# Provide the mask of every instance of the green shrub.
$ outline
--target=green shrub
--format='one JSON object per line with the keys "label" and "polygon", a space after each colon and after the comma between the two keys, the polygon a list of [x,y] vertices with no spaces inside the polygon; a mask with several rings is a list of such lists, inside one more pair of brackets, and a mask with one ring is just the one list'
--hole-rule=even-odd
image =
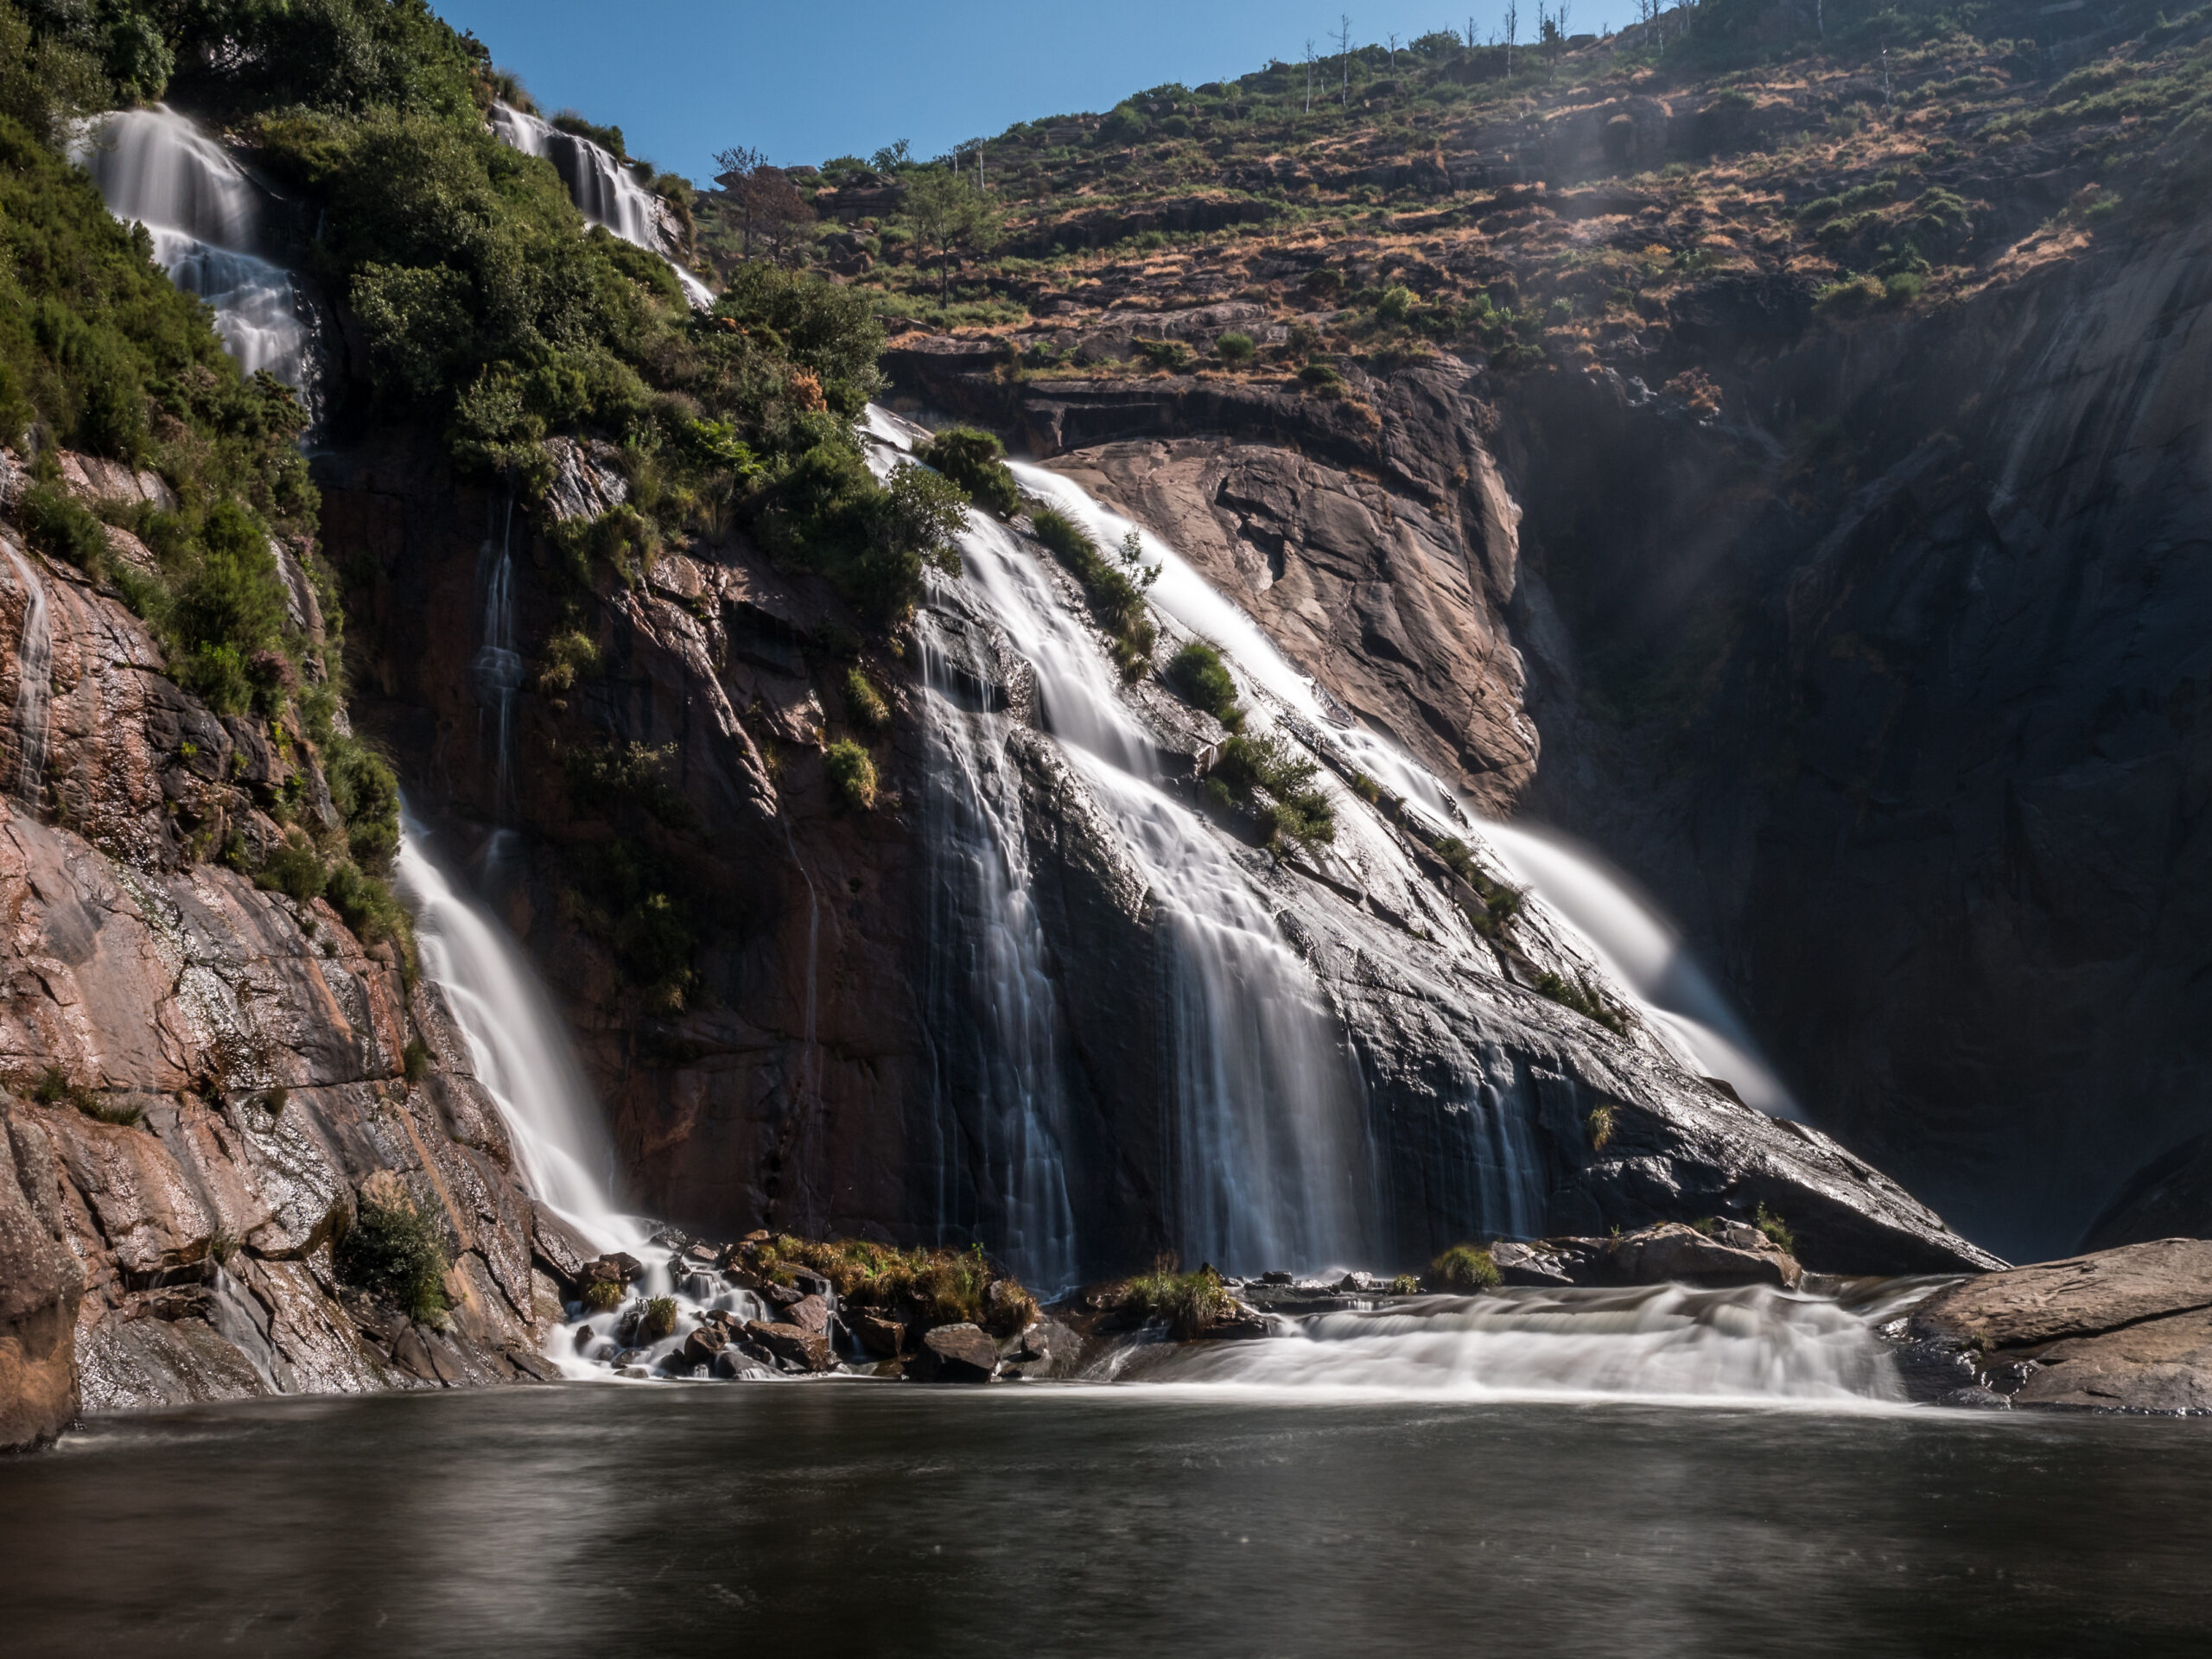
{"label": "green shrub", "polygon": [[391,1300],[415,1321],[436,1324],[454,1304],[444,1285],[450,1265],[439,1214],[392,1179],[378,1178],[363,1191],[355,1218],[338,1243],[333,1262],[340,1280]]}
{"label": "green shrub", "polygon": [[25,493],[20,509],[24,530],[33,547],[47,556],[67,563],[99,578],[106,564],[109,544],[105,529],[99,518],[59,485],[38,483]]}
{"label": "green shrub", "polygon": [[282,893],[297,905],[305,906],[323,895],[327,878],[323,861],[304,834],[296,829],[268,855],[255,876],[256,885]]}
{"label": "green shrub", "polygon": [[811,1241],[782,1234],[746,1249],[746,1263],[773,1282],[789,1284],[794,1268],[814,1270],[829,1278],[840,1297],[855,1306],[881,1309],[923,1327],[967,1321],[1010,1335],[1033,1313],[1034,1300],[1017,1282],[994,1273],[979,1245],[962,1252],[947,1249],[909,1249],[860,1240]]}
{"label": "green shrub", "polygon": [[1236,687],[1217,648],[1201,640],[1186,644],[1170,662],[1166,677],[1173,686],[1194,706],[1208,713],[1234,732],[1242,725],[1243,715],[1237,704]]}
{"label": "green shrub", "polygon": [[1057,510],[1047,508],[1032,515],[1032,533],[1071,569],[1083,585],[1095,616],[1109,635],[1114,656],[1125,677],[1134,679],[1148,665],[1157,635],[1144,594],[1157,578],[1160,567],[1141,564],[1141,548],[1134,531],[1122,543],[1118,569],[1078,524]]}
{"label": "green shrub", "polygon": [[1166,1322],[1172,1337],[1180,1341],[1195,1338],[1234,1310],[1234,1301],[1217,1274],[1207,1268],[1188,1274],[1176,1272],[1172,1262],[1163,1260],[1151,1272],[1131,1278],[1122,1287],[1118,1305],[1123,1313],[1139,1320]]}
{"label": "green shrub", "polygon": [[418,1037],[410,1037],[403,1050],[403,1074],[410,1086],[420,1084],[429,1075],[434,1058],[427,1045]]}
{"label": "green shrub", "polygon": [[1601,1103],[1589,1113],[1586,1122],[1589,1141],[1592,1150],[1603,1150],[1611,1139],[1614,1132],[1614,1115],[1610,1105]]}
{"label": "green shrub", "polygon": [[1583,978],[1570,980],[1548,969],[1538,975],[1534,988],[1541,995],[1569,1008],[1618,1035],[1626,1035],[1627,1027],[1625,1017]]}
{"label": "green shrub", "polygon": [[1779,1217],[1770,1213],[1762,1201],[1756,1208],[1753,1224],[1783,1252],[1795,1255],[1796,1241],[1794,1233]]}
{"label": "green shrub", "polygon": [[1446,1249],[1431,1262],[1428,1277],[1432,1284],[1444,1290],[1468,1294],[1500,1287],[1503,1279],[1489,1249],[1465,1243]]}
{"label": "green shrub", "polygon": [[824,772],[837,799],[853,811],[871,811],[876,804],[878,787],[877,770],[865,748],[851,740],[841,740],[830,745],[824,753]]}
{"label": "green shrub", "polygon": [[1021,499],[1018,485],[1004,461],[1004,445],[992,434],[971,429],[949,427],[917,451],[917,456],[964,493],[971,501],[1004,518],[1011,518],[1020,510]]}
{"label": "green shrub", "polygon": [[855,666],[849,670],[844,683],[844,697],[849,717],[856,724],[870,729],[879,729],[887,724],[892,715],[887,701],[861,668]]}
{"label": "green shrub", "polygon": [[647,1301],[640,1317],[637,1334],[641,1342],[656,1342],[673,1335],[678,1320],[679,1312],[677,1305],[671,1297],[655,1297]]}
{"label": "green shrub", "polygon": [[1401,1296],[1410,1296],[1419,1294],[1421,1287],[1418,1279],[1412,1274],[1399,1274],[1392,1280],[1389,1288],[1389,1294]]}
{"label": "green shrub", "polygon": [[1325,794],[1313,784],[1319,770],[1280,734],[1268,734],[1259,736],[1233,735],[1224,742],[1210,776],[1238,801],[1249,805],[1256,791],[1264,791],[1270,798],[1260,814],[1262,829],[1270,842],[1295,842],[1309,847],[1334,840],[1333,809]]}
{"label": "green shrub", "polygon": [[582,1299],[584,1306],[591,1312],[599,1313],[609,1312],[620,1306],[626,1298],[626,1287],[622,1283],[611,1280],[598,1280],[588,1284],[584,1288]]}
{"label": "green shrub", "polygon": [[1224,362],[1235,367],[1249,363],[1255,355],[1255,344],[1250,336],[1241,333],[1233,332],[1222,334],[1216,342],[1216,351]]}
{"label": "green shrub", "polygon": [[1315,362],[1306,365],[1300,372],[1300,378],[1308,385],[1318,388],[1336,387],[1342,385],[1342,377],[1335,367],[1326,363]]}
{"label": "green shrub", "polygon": [[569,750],[564,757],[564,772],[571,800],[580,810],[601,811],[619,821],[639,811],[667,828],[683,829],[696,823],[696,810],[668,780],[668,769],[678,758],[678,746],[672,742],[658,747],[635,741]]}
{"label": "green shrub", "polygon": [[1889,276],[1884,283],[1885,297],[1891,304],[1906,305],[1919,296],[1925,286],[1925,276],[1918,271],[1904,270]]}
{"label": "green shrub", "polygon": [[579,630],[568,630],[550,639],[544,646],[537,685],[540,693],[556,701],[556,707],[566,706],[559,702],[582,681],[597,675],[600,666],[600,654],[591,637]]}
{"label": "green shrub", "polygon": [[1132,341],[1134,351],[1154,369],[1168,372],[1179,372],[1188,365],[1189,350],[1182,341],[1170,340]]}

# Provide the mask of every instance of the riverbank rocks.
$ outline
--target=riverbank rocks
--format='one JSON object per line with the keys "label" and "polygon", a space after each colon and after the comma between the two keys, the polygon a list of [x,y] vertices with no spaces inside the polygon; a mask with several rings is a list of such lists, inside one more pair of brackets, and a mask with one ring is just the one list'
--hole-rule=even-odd
{"label": "riverbank rocks", "polygon": [[937,1382],[988,1382],[996,1372],[999,1357],[997,1345],[978,1325],[965,1323],[936,1327],[925,1334],[907,1372],[920,1381]]}
{"label": "riverbank rocks", "polygon": [[806,1372],[821,1373],[833,1370],[836,1362],[828,1337],[789,1323],[748,1320],[743,1328],[747,1337],[779,1360]]}
{"label": "riverbank rocks", "polygon": [[1752,1226],[1719,1221],[1708,1234],[1681,1224],[1667,1223],[1611,1241],[1603,1255],[1603,1269],[1614,1283],[1636,1285],[1672,1282],[1709,1287],[1764,1283],[1777,1288],[1796,1288],[1804,1274],[1797,1261]]}
{"label": "riverbank rocks", "polygon": [[1938,1293],[1891,1333],[1908,1341],[1900,1369],[1938,1375],[1959,1388],[1987,1393],[1993,1400],[1953,1398],[1950,1403],[2002,1403],[2025,1408],[2165,1414],[2212,1414],[2212,1240],[2165,1239],[1985,1275]]}

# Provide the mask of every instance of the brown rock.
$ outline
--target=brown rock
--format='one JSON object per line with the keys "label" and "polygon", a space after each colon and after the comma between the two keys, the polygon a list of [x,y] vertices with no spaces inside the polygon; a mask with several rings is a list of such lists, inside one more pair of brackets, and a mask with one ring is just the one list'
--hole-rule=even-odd
{"label": "brown rock", "polygon": [[1803,1269],[1793,1256],[1785,1254],[1754,1230],[1737,1228],[1737,1237],[1748,1234],[1757,1239],[1757,1247],[1705,1235],[1682,1224],[1668,1223],[1614,1240],[1606,1263],[1615,1281],[1634,1284],[1671,1282],[1705,1287],[1764,1284],[1778,1288],[1793,1288],[1802,1281]]}
{"label": "brown rock", "polygon": [[784,1309],[785,1321],[812,1334],[827,1336],[830,1319],[830,1307],[820,1295],[809,1294]]}
{"label": "brown rock", "polygon": [[685,1361],[694,1364],[709,1364],[728,1345],[729,1337],[719,1325],[706,1323],[688,1333],[682,1350]]}
{"label": "brown rock", "polygon": [[850,1325],[863,1347],[870,1353],[882,1358],[896,1358],[901,1352],[906,1344],[906,1328],[903,1322],[876,1313],[862,1312],[850,1317]]}
{"label": "brown rock", "polygon": [[999,1362],[996,1345],[986,1332],[971,1322],[936,1327],[925,1334],[909,1371],[921,1381],[938,1382],[976,1382],[990,1381]]}
{"label": "brown rock", "polygon": [[57,1169],[41,1133],[28,1122],[19,1124],[0,1102],[0,1451],[17,1448],[53,1438],[77,1415],[79,1400],[73,1340],[86,1275],[60,1238]]}
{"label": "brown rock", "polygon": [[2149,1320],[2212,1307],[2212,1240],[2167,1239],[1983,1275],[1936,1295],[1913,1314],[1910,1329],[1916,1338],[1948,1338],[1993,1349],[2029,1348],[2068,1338],[2088,1337]]}
{"label": "brown rock", "polygon": [[2063,1340],[2039,1352],[2038,1363],[2012,1398],[2016,1406],[2171,1413],[2212,1413],[2212,1309],[2159,1319],[2099,1335]]}
{"label": "brown rock", "polygon": [[751,1320],[744,1325],[747,1337],[779,1359],[793,1363],[811,1372],[827,1372],[836,1363],[828,1337],[793,1325]]}

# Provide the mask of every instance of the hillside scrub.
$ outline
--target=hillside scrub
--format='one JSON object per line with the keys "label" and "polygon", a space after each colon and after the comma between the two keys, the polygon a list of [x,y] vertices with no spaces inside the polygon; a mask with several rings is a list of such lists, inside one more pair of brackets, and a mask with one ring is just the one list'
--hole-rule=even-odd
{"label": "hillside scrub", "polygon": [[1135,679],[1148,666],[1158,635],[1144,594],[1158,576],[1160,567],[1142,564],[1141,546],[1134,531],[1120,549],[1119,569],[1075,520],[1054,509],[1042,509],[1031,517],[1032,533],[1075,575],[1085,591],[1094,616],[1109,636],[1111,652],[1125,678]]}
{"label": "hillside scrub", "polygon": [[842,1300],[856,1307],[882,1310],[922,1327],[956,1323],[975,1323],[1001,1336],[1013,1335],[1035,1318],[1035,1299],[1016,1281],[996,1271],[981,1249],[906,1249],[856,1240],[813,1241],[780,1235],[742,1248],[737,1261],[773,1283],[789,1285],[795,1268],[814,1271],[827,1278]]}
{"label": "hillside scrub", "polygon": [[[348,922],[370,940],[407,938],[404,922],[383,883],[397,842],[397,799],[387,767],[335,720],[346,690],[341,617],[329,606],[320,645],[290,626],[274,550],[281,538],[312,569],[321,500],[296,444],[308,419],[293,392],[268,375],[242,376],[196,297],[180,292],[152,263],[146,232],[115,221],[88,178],[62,158],[24,118],[45,121],[33,93],[38,67],[79,50],[60,34],[35,32],[21,11],[0,5],[0,441],[37,457],[19,515],[32,545],[113,587],[162,642],[172,676],[219,714],[253,715],[304,746],[302,760],[323,771],[338,821],[303,815],[298,783],[258,803],[281,824],[293,824],[333,879]],[[68,447],[153,470],[175,493],[176,509],[106,510],[156,556],[151,573],[112,556],[105,526],[58,484],[51,452]],[[95,105],[114,86],[90,74],[63,80]]]}
{"label": "hillside scrub", "polygon": [[964,493],[972,502],[1003,518],[1011,518],[1020,510],[1021,498],[1018,485],[1004,461],[1004,445],[995,435],[974,429],[946,428],[917,452],[918,458],[938,471]]}
{"label": "hillside scrub", "polygon": [[1325,793],[1313,785],[1319,769],[1281,735],[1271,733],[1253,736],[1233,734],[1225,742],[1209,777],[1209,786],[1221,798],[1250,806],[1257,791],[1268,797],[1260,810],[1260,823],[1268,842],[1278,844],[1294,842],[1309,848],[1334,840],[1334,812]]}
{"label": "hillside scrub", "polygon": [[1237,702],[1236,687],[1217,650],[1207,642],[1193,640],[1181,648],[1169,664],[1166,677],[1171,684],[1192,705],[1212,715],[1231,732],[1241,730],[1244,717]]}

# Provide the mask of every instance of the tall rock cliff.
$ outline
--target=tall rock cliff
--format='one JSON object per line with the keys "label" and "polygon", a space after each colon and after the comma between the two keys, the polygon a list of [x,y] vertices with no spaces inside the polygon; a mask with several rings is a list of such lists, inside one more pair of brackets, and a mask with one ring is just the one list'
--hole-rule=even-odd
{"label": "tall rock cliff", "polygon": [[[432,987],[411,979],[392,943],[365,949],[325,899],[298,902],[194,853],[241,841],[279,841],[270,809],[318,796],[323,783],[297,734],[242,715],[219,716],[166,676],[163,652],[116,590],[31,549],[13,522],[0,524],[0,705],[14,711],[0,749],[0,1074],[7,1166],[0,1174],[0,1446],[49,1438],[79,1411],[276,1393],[446,1385],[547,1375],[537,1350],[559,1299],[531,1259],[536,1220],[497,1109],[470,1073],[467,1046]],[[368,1185],[381,1179],[429,1207],[448,1250],[449,1314],[429,1325],[341,1282],[333,1255]],[[95,503],[113,483],[99,466],[64,455],[61,472]]]}

